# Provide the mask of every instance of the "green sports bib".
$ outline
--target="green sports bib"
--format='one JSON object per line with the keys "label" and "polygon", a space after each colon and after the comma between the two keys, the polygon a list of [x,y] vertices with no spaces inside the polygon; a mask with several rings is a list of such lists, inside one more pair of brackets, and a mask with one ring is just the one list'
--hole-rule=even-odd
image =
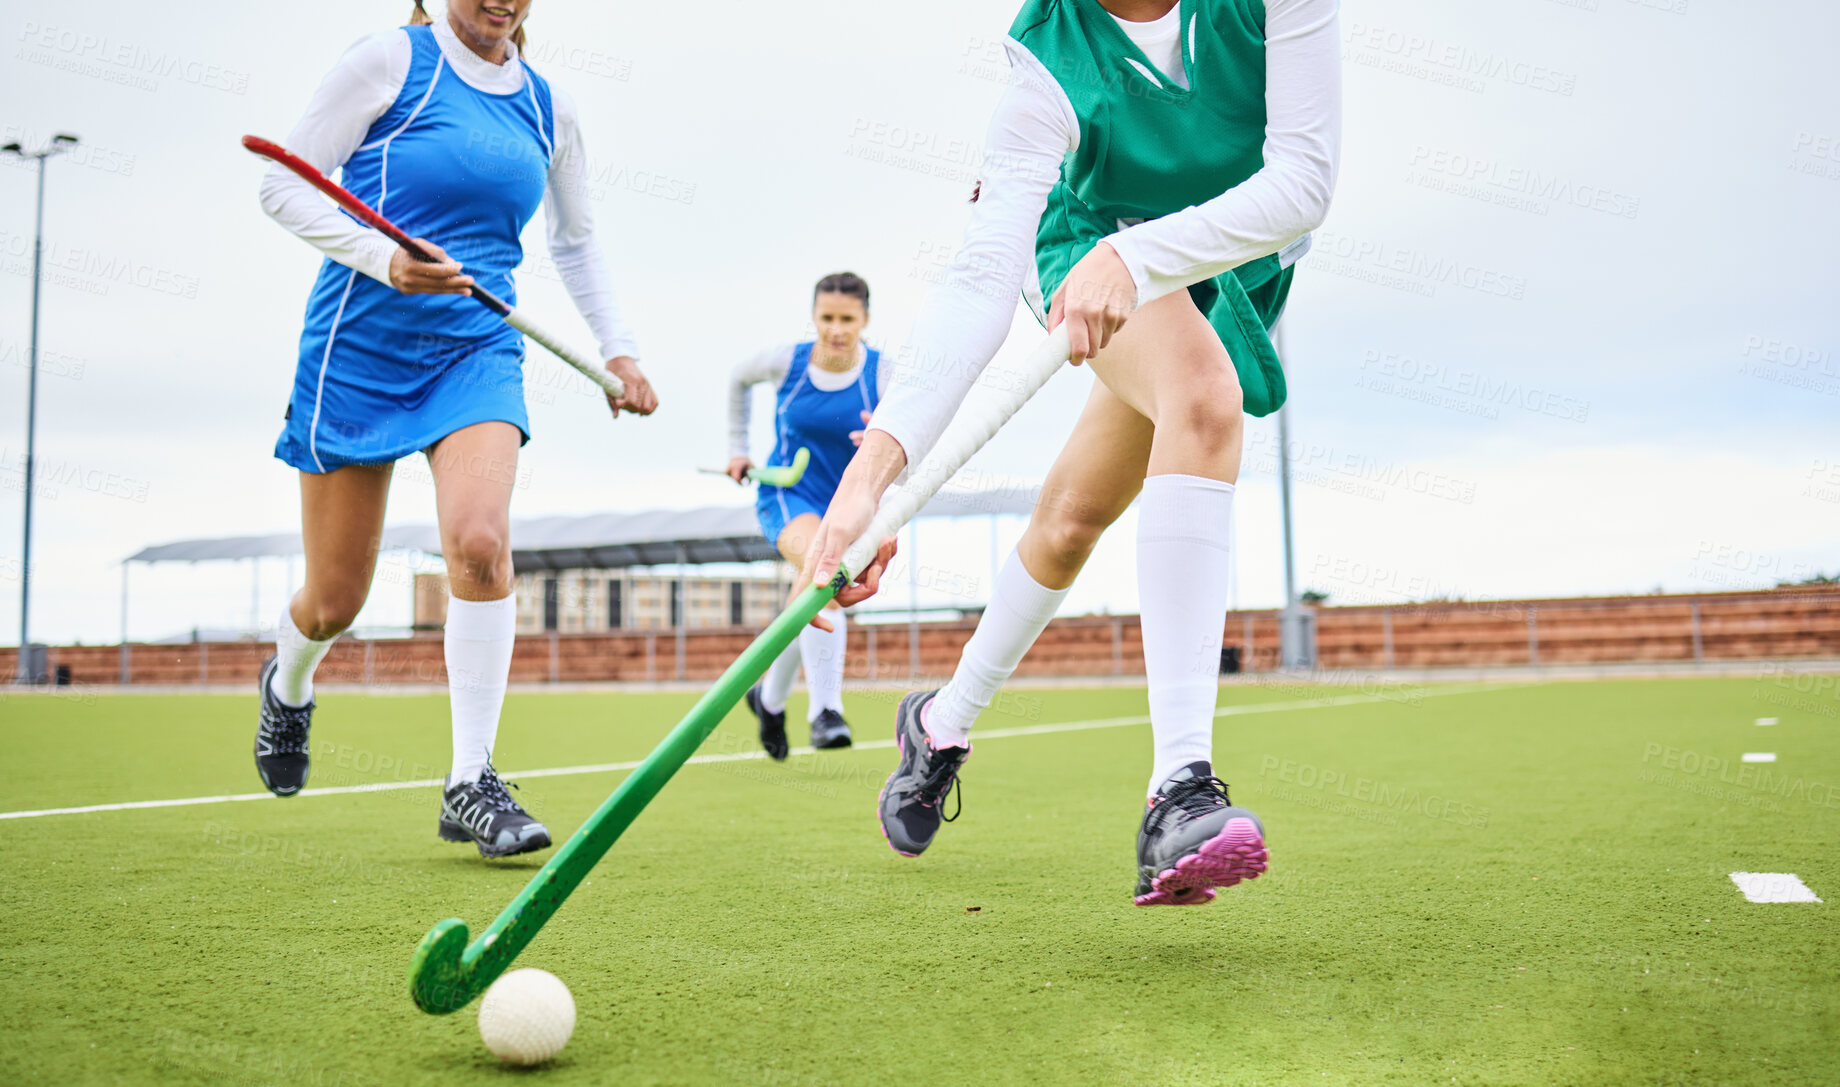
{"label": "green sports bib", "polygon": [[[1070,100],[1079,125],[1079,147],[1066,158],[1037,231],[1036,260],[1044,299],[1049,299],[1075,263],[1103,238],[1134,222],[1157,218],[1202,203],[1249,178],[1261,168],[1266,119],[1264,9],[1263,0],[1180,0],[1181,54],[1189,85],[1186,89],[1162,75],[1097,0],[1028,0],[1012,25],[1010,35],[1042,63]],[[1262,417],[1282,406],[1286,393],[1284,377],[1268,333],[1287,295],[1293,272],[1275,253],[1188,288],[1192,299],[1219,335],[1237,369],[1247,412]]]}

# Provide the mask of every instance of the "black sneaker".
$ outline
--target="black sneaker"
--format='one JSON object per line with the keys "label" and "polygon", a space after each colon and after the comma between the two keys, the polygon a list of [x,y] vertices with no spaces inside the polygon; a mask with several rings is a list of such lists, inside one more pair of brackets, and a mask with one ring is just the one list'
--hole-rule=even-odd
{"label": "black sneaker", "polygon": [[883,834],[893,850],[905,856],[916,857],[930,845],[942,821],[954,821],[962,809],[962,793],[952,817],[943,818],[942,801],[957,782],[957,773],[970,752],[970,747],[935,748],[922,723],[922,710],[937,695],[937,691],[908,693],[897,708],[896,737],[900,761],[880,792],[879,813]]}
{"label": "black sneaker", "polygon": [[551,846],[551,839],[545,826],[527,814],[508,793],[505,783],[488,762],[478,781],[449,784],[444,789],[438,834],[445,841],[475,843],[482,857],[500,857],[535,851]]}
{"label": "black sneaker", "polygon": [[278,667],[278,657],[271,656],[262,665],[259,682],[260,704],[258,729],[254,749],[256,767],[261,781],[275,795],[285,797],[297,794],[306,782],[310,770],[309,731],[315,702],[296,708],[285,705],[272,693],[271,682]]}
{"label": "black sneaker", "polygon": [[1231,805],[1227,785],[1212,775],[1210,763],[1197,760],[1168,777],[1150,800],[1141,826],[1137,848],[1140,875],[1134,899],[1138,906],[1203,904],[1215,899],[1215,886],[1228,887],[1257,877],[1267,870],[1268,858],[1260,820],[1251,811]]}
{"label": "black sneaker", "polygon": [[778,762],[788,758],[789,745],[785,730],[785,712],[771,713],[765,710],[760,697],[760,685],[756,684],[746,692],[745,701],[748,708],[757,718],[759,723],[758,732],[760,743],[770,757]]}
{"label": "black sneaker", "polygon": [[825,708],[810,724],[811,746],[816,749],[827,749],[846,748],[852,746],[852,735],[849,725],[842,715],[836,711]]}

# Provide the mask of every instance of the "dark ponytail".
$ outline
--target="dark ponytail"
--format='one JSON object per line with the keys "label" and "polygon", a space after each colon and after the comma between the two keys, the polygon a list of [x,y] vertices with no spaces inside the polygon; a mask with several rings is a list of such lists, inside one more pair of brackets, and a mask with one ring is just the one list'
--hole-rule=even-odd
{"label": "dark ponytail", "polygon": [[814,289],[813,296],[814,306],[819,295],[823,293],[837,293],[859,298],[866,312],[869,308],[870,293],[868,284],[858,275],[847,271],[828,275],[819,280]]}
{"label": "dark ponytail", "polygon": [[[424,7],[424,0],[416,0],[408,24],[412,26],[432,24],[433,20]],[[521,22],[511,39],[516,46],[521,57],[526,52],[526,38],[524,26]]]}

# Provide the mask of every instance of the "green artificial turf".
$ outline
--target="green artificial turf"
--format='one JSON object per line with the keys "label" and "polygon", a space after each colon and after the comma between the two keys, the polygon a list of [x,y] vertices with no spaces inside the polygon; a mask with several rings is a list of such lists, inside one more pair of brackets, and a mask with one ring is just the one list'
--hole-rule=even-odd
{"label": "green artificial turf", "polygon": [[[580,1010],[574,1038],[557,1063],[533,1074],[503,1070],[477,1040],[474,1007],[444,1018],[418,1013],[406,993],[410,953],[432,922],[452,914],[481,929],[542,860],[491,862],[434,837],[438,798],[430,787],[0,821],[1,1083],[300,1084],[517,1083],[644,1084],[1818,1084],[1839,1082],[1840,701],[1767,678],[1548,684],[1457,693],[1415,688],[1368,702],[1225,716],[1217,729],[1218,770],[1267,824],[1273,870],[1202,908],[1133,908],[1134,837],[1150,755],[1147,725],[982,739],[964,775],[964,813],[920,860],[898,858],[882,841],[872,810],[893,752],[866,750],[687,766],[520,960],[563,977]],[[222,696],[0,697],[0,811],[258,791],[250,761],[252,700]],[[506,771],[640,758],[694,700],[691,695],[512,695],[498,753]],[[322,694],[311,786],[437,777],[446,767],[445,699]],[[1012,691],[984,730],[1142,714],[1145,694],[1132,689]],[[571,832],[620,779],[603,772],[525,779],[519,798],[561,834]],[[1727,877],[1730,871],[1796,872],[1827,904],[1748,904]],[[887,734],[891,695],[850,694],[859,739]],[[1317,690],[1230,686],[1222,706],[1297,701]],[[750,722],[735,714],[704,751],[751,751]],[[1777,751],[1776,764],[1739,764],[1743,751]]]}

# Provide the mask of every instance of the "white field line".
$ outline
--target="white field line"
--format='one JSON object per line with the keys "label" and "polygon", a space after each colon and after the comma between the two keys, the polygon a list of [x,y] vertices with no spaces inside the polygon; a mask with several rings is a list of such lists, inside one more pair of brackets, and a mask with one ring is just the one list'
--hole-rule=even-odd
{"label": "white field line", "polygon": [[[0,812],[0,820],[131,810],[191,806],[276,799],[264,791],[237,794],[115,803],[48,809]],[[1400,695],[1356,694],[1293,701],[1236,705],[1217,710],[1215,717],[1221,717],[1326,708],[1400,700]],[[1151,720],[1145,715],[979,730],[975,739],[984,740],[1143,725]],[[297,797],[341,795],[441,786],[443,778],[381,782],[362,785],[303,789]],[[515,779],[629,771],[638,767],[642,760],[627,761],[505,772],[502,777]],[[1498,684],[1409,691],[1413,699],[1496,691],[1528,684]],[[686,764],[722,763],[766,758],[764,750],[693,755]],[[857,750],[894,748],[892,738],[859,742],[852,746]],[[813,747],[792,748],[790,755],[814,754]]]}
{"label": "white field line", "polygon": [[1732,872],[1730,877],[1748,901],[1756,903],[1824,903],[1795,873],[1764,873]]}

